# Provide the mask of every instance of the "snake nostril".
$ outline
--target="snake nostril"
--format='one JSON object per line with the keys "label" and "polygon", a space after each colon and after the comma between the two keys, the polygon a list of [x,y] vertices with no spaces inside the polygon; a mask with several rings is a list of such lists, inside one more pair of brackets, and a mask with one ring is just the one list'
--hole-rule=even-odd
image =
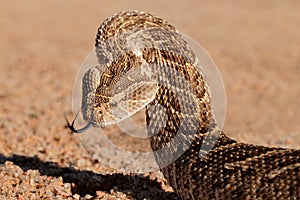
{"label": "snake nostril", "polygon": [[110,104],[111,107],[116,107],[117,106],[117,102],[116,101],[112,101]]}

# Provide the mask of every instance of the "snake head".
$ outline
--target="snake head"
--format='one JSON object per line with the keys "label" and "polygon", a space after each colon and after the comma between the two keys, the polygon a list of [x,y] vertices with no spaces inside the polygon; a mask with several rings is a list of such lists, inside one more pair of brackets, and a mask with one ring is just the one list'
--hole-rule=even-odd
{"label": "snake head", "polygon": [[[82,105],[81,109],[84,120],[97,126],[102,127],[117,123],[129,117],[145,107],[148,103],[154,99],[158,88],[157,82],[150,79],[149,73],[144,73],[146,67],[141,65],[139,61],[137,65],[130,64],[131,68],[125,70],[119,69],[129,65],[120,61],[118,62],[113,62],[110,66],[104,67],[97,66],[88,70],[84,75],[82,85]],[[116,63],[123,63],[125,66],[117,66]],[[116,72],[115,68],[118,68],[120,73],[114,73]],[[135,59],[131,58],[130,63]]]}

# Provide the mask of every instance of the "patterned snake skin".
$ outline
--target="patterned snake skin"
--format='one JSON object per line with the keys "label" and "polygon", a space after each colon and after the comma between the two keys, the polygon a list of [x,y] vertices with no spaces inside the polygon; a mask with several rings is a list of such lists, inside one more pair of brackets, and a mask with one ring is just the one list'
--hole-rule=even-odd
{"label": "patterned snake skin", "polygon": [[87,126],[80,130],[74,129],[73,124],[68,126],[75,132],[81,132],[91,126],[106,126],[123,120],[146,106],[146,119],[151,146],[154,152],[156,160],[168,182],[182,199],[300,199],[300,150],[266,147],[238,142],[226,136],[218,127],[215,120],[210,91],[199,66],[199,61],[180,33],[171,25],[165,21],[148,13],[133,11],[126,11],[119,13],[104,21],[99,28],[96,40],[96,50],[99,66],[92,68],[86,72],[83,78],[83,84],[82,111],[84,119],[88,122]]}

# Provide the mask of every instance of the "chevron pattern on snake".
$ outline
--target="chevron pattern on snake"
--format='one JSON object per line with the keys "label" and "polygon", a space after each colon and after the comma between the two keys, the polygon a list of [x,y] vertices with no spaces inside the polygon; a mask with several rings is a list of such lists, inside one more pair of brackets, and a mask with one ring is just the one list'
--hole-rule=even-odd
{"label": "chevron pattern on snake", "polygon": [[[267,147],[243,143],[230,138],[217,126],[214,114],[209,87],[205,80],[205,76],[198,67],[199,61],[190,47],[173,25],[151,14],[137,11],[123,11],[106,20],[100,25],[96,38],[96,51],[99,65],[87,71],[84,76],[83,85],[82,112],[85,120],[95,126],[105,126],[114,123],[127,117],[128,113],[132,114],[146,106],[146,118],[151,146],[155,154],[156,160],[168,182],[182,199],[300,199],[300,150],[292,149]],[[121,106],[123,101],[129,104],[128,108],[121,107],[117,114],[113,111],[119,103]],[[128,72],[132,77],[117,87],[118,83]],[[121,96],[127,89],[130,97]],[[165,161],[175,159],[170,164]],[[104,70],[100,66],[107,66]],[[132,40],[137,42],[131,45]]]}

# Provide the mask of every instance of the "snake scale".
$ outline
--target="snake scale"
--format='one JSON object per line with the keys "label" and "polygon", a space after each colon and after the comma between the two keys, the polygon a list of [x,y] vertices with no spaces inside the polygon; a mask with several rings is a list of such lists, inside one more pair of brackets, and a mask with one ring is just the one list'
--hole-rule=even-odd
{"label": "snake scale", "polygon": [[[82,84],[82,115],[89,125],[77,131],[72,124],[68,124],[70,129],[75,132],[82,132],[91,126],[106,126],[120,121],[145,107],[146,111],[146,119],[151,147],[155,154],[156,161],[167,180],[177,194],[183,199],[300,199],[300,150],[292,149],[267,147],[239,142],[226,136],[218,127],[215,118],[209,88],[204,76],[196,67],[199,63],[194,53],[175,27],[163,20],[151,14],[137,11],[123,11],[104,21],[99,28],[96,40],[96,50],[99,66],[89,69],[84,75]],[[165,161],[174,159],[171,163]]]}

